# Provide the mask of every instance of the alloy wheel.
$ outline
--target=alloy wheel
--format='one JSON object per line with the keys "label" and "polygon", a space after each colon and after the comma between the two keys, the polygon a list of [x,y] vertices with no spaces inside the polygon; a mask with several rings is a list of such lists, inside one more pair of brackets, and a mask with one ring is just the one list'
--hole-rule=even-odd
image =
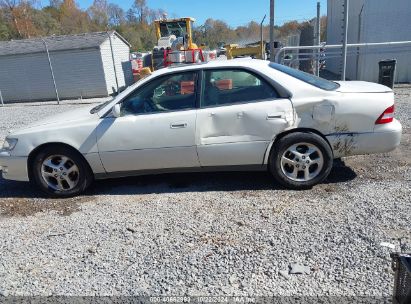
{"label": "alloy wheel", "polygon": [[80,173],[78,167],[73,160],[66,156],[60,155],[52,155],[43,161],[41,168],[41,175],[43,179],[49,187],[55,190],[60,191],[68,191],[74,189],[77,185],[79,181]]}
{"label": "alloy wheel", "polygon": [[316,146],[312,144],[308,143],[298,143],[292,145],[286,149],[281,158],[281,169],[284,174],[291,180],[299,182],[306,182],[311,180],[317,177],[320,173],[323,168],[324,164],[324,157],[320,149]]}

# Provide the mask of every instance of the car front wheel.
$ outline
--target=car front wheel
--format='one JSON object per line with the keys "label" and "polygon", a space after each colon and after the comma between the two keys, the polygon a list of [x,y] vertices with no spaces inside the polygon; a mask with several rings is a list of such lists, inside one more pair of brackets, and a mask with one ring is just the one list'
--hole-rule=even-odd
{"label": "car front wheel", "polygon": [[333,162],[333,153],[328,143],[319,135],[312,133],[292,133],[281,138],[275,145],[270,156],[269,168],[271,173],[280,184],[288,188],[297,190],[308,189],[321,182],[328,176],[332,168]]}
{"label": "car front wheel", "polygon": [[32,163],[32,174],[33,182],[44,192],[50,195],[58,197],[71,197],[79,194],[85,190],[91,183],[93,178],[87,163],[79,153],[67,147],[61,146],[50,146],[43,149],[34,156]]}

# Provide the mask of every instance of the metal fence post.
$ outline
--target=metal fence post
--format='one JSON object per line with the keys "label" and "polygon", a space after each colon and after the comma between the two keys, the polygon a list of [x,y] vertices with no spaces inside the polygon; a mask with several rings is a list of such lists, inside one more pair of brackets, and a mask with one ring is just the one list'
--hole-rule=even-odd
{"label": "metal fence post", "polygon": [[[320,14],[321,6],[320,2],[317,2],[317,15],[316,34],[316,43],[319,47],[321,43],[321,19]],[[320,72],[320,61],[321,49],[318,49],[316,53],[317,53],[316,68],[316,75],[319,76]]]}
{"label": "metal fence post", "polygon": [[274,0],[270,0],[270,61],[273,62],[274,62],[275,59],[274,54],[274,28],[275,22],[274,24],[275,8],[275,2]]}
{"label": "metal fence post", "polygon": [[114,53],[113,48],[111,34],[112,33],[108,32],[107,33],[109,39],[111,54],[112,58],[113,66],[115,77],[116,84],[117,90],[117,92],[115,93],[119,94],[119,84],[118,79],[116,66]]}
{"label": "metal fence post", "polygon": [[44,44],[45,46],[46,51],[49,64],[51,74],[53,82],[56,95],[57,101],[58,106],[60,103],[60,101],[57,87],[54,74],[52,65],[48,48],[46,41],[42,38],[40,38]]}
{"label": "metal fence post", "polygon": [[261,22],[260,27],[260,36],[261,42],[260,40],[261,52],[261,58],[262,60],[266,59],[264,57],[264,40],[263,42],[264,38],[263,29],[263,24],[266,18],[266,15],[264,15],[264,17]]}
{"label": "metal fence post", "polygon": [[4,107],[4,103],[2,93],[0,89],[0,98],[2,106]]}
{"label": "metal fence post", "polygon": [[345,82],[346,76],[347,54],[348,32],[348,27],[349,21],[348,23],[349,13],[349,0],[344,0],[344,15],[343,34],[343,39],[342,58],[342,67],[341,80]]}

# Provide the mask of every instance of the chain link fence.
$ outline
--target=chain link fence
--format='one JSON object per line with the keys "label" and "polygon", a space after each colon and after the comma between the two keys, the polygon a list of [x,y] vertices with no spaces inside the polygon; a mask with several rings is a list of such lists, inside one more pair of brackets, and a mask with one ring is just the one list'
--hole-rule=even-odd
{"label": "chain link fence", "polygon": [[[369,1],[359,0],[353,1],[329,0],[327,10],[327,45],[323,42],[320,48],[315,38],[315,18],[310,23],[314,26],[310,29],[311,44],[301,39],[300,48],[286,48],[278,51],[276,61],[310,73],[316,73],[316,62],[320,63],[322,75],[335,80],[341,80],[344,66],[343,47],[347,31],[346,76],[346,80],[361,80],[379,82],[379,62],[388,59],[395,59],[397,63],[395,79],[399,83],[407,83],[411,82],[411,23],[409,19],[411,8],[408,0],[396,0],[389,3],[381,0]],[[345,17],[345,2],[349,2],[348,21]],[[390,8],[383,8],[389,4]]]}

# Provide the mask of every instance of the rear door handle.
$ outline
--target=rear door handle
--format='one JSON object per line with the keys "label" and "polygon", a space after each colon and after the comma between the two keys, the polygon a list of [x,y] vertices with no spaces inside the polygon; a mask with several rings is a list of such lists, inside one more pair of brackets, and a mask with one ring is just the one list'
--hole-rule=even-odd
{"label": "rear door handle", "polygon": [[187,123],[175,123],[171,124],[170,128],[172,129],[176,129],[185,128],[187,127]]}

